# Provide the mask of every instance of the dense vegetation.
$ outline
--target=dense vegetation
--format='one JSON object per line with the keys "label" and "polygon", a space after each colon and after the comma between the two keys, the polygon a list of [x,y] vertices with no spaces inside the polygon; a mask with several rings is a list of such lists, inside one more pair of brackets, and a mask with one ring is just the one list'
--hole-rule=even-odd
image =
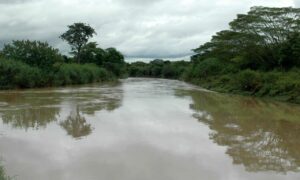
{"label": "dense vegetation", "polygon": [[162,78],[175,79],[179,79],[181,76],[186,70],[190,63],[189,62],[181,61],[174,62],[168,61],[164,61],[159,59],[155,59],[157,60],[154,60],[149,63],[139,62],[135,62],[128,65],[128,72],[129,76],[134,77],[149,77]]}
{"label": "dense vegetation", "polygon": [[194,50],[197,54],[192,57],[193,68],[189,72],[186,77],[187,80],[219,91],[249,94],[257,96],[275,96],[293,102],[300,102],[300,55],[300,9],[294,8],[277,8],[253,7],[248,14],[244,14],[238,15],[236,19],[230,22],[230,30],[221,31],[214,36],[211,41]]}
{"label": "dense vegetation", "polygon": [[88,42],[88,40],[95,32],[91,27],[82,23],[76,23],[73,25],[69,26],[69,30],[60,37],[65,40],[71,45],[73,57],[64,56],[58,52],[60,51],[52,47],[46,42],[23,40],[14,41],[10,44],[6,44],[0,52],[0,89],[25,88],[45,87],[54,86],[58,86],[99,82],[114,80],[125,75],[125,70],[126,66],[123,55],[114,48],[102,49],[94,42]]}
{"label": "dense vegetation", "polygon": [[[176,62],[168,63],[168,61],[154,61],[147,64],[140,62],[129,64],[129,75],[134,76],[160,77],[181,79],[216,91],[244,94],[256,96],[273,97],[292,102],[300,103],[300,9],[296,8],[280,8],[254,7],[246,14],[239,14],[236,19],[229,23],[230,29],[219,32],[213,37],[211,41],[204,44],[194,50],[195,54],[191,57],[191,61],[188,65],[182,62]],[[172,75],[171,77],[164,75],[169,69]],[[164,67],[168,69],[163,71]]]}

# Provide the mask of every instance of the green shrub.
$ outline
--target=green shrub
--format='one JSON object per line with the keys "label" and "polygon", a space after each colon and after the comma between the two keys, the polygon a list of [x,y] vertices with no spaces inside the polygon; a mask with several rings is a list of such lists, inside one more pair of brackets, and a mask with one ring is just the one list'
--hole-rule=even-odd
{"label": "green shrub", "polygon": [[222,84],[227,85],[231,83],[232,79],[231,75],[227,74],[226,75],[222,75],[219,79],[219,80]]}
{"label": "green shrub", "polygon": [[221,68],[223,68],[222,73],[222,74],[237,73],[240,71],[239,67],[236,65],[231,63],[227,63]]}
{"label": "green shrub", "polygon": [[76,64],[65,64],[55,65],[53,70],[48,72],[43,70],[36,67],[31,67],[28,65],[19,61],[3,59],[0,59],[0,89],[25,88],[29,88],[51,86],[57,86],[77,84],[82,84],[112,80],[114,77],[113,75],[108,73],[104,68],[100,68],[96,65],[92,64],[86,64],[82,65]]}
{"label": "green shrub", "polygon": [[299,79],[300,73],[294,72],[289,72],[287,73],[282,73],[282,76],[279,78],[278,79],[276,83],[276,87],[275,87],[278,91],[278,93],[286,93],[294,91],[298,91],[299,92],[300,85],[300,81]]}
{"label": "green shrub", "polygon": [[192,65],[191,65],[187,67],[184,71],[181,76],[181,80],[182,79],[189,82],[194,78],[193,69]]}
{"label": "green shrub", "polygon": [[106,71],[106,70],[97,66],[93,64],[86,64],[82,65],[76,64],[63,64],[59,66],[57,71],[54,76],[53,84],[56,85],[60,85],[58,86],[64,85],[81,84],[97,82],[109,80],[113,77]]}
{"label": "green shrub", "polygon": [[100,65],[109,71],[113,73],[116,77],[124,77],[126,73],[126,63],[125,63],[123,54],[116,49],[114,48],[109,48],[105,50],[105,56],[104,54],[103,64]]}
{"label": "green shrub", "polygon": [[223,63],[219,60],[215,58],[211,58],[207,59],[204,59],[206,60],[202,61],[198,64],[196,66],[193,70],[193,76],[199,78],[204,78],[208,76],[216,75],[221,73],[224,67],[224,63]]}
{"label": "green shrub", "polygon": [[42,86],[43,83],[42,78],[42,73],[40,69],[33,67],[31,67],[21,62],[13,60],[0,59],[0,89],[21,88],[30,88]]}
{"label": "green shrub", "polygon": [[239,72],[236,77],[237,88],[238,86],[239,88],[239,89],[244,91],[255,92],[259,90],[261,88],[262,84],[262,80],[260,76],[260,73],[257,72],[252,70],[245,70],[240,72]]}
{"label": "green shrub", "polygon": [[23,41],[14,41],[10,44],[5,45],[2,51],[2,56],[8,59],[13,59],[21,61],[31,66],[42,68],[45,70],[50,70],[55,63],[64,61],[58,50],[53,48],[47,43],[45,42],[33,41],[25,40],[27,41],[21,40]]}

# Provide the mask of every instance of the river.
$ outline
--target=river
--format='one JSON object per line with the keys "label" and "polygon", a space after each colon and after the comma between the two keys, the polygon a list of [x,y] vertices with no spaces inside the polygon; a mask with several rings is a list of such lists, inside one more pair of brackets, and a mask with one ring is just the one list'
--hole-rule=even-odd
{"label": "river", "polygon": [[97,84],[59,88],[9,91],[0,91],[0,163],[7,174],[17,180],[150,180],[267,180],[300,180],[300,106],[286,103],[215,93],[176,80],[150,79],[135,78],[123,80],[118,83],[101,85]]}

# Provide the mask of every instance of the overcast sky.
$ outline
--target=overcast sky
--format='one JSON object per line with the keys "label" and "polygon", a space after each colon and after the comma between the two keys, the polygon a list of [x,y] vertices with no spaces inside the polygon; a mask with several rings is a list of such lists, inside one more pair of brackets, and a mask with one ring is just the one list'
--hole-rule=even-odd
{"label": "overcast sky", "polygon": [[58,48],[63,52],[68,52],[68,45],[57,37],[67,30],[66,26],[75,22],[82,22],[87,23],[96,29],[98,35],[91,41],[97,41],[102,48],[115,47],[128,57],[143,58],[176,58],[190,55],[192,49],[207,41],[218,31],[228,28],[228,22],[235,18],[237,13],[246,13],[251,6],[256,6],[260,5],[265,6],[300,6],[300,0],[85,0],[0,0],[0,47],[11,40],[24,39],[47,41],[53,46]]}

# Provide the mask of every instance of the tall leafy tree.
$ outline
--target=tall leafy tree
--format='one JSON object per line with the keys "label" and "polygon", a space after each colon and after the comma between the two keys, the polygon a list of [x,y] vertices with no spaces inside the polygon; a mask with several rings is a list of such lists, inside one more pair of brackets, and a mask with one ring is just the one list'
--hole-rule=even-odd
{"label": "tall leafy tree", "polygon": [[236,19],[230,23],[230,26],[233,31],[251,35],[259,37],[259,41],[257,38],[256,42],[260,47],[260,48],[264,49],[259,58],[264,59],[264,64],[271,68],[275,67],[280,66],[280,56],[279,51],[282,45],[288,38],[290,34],[300,31],[300,9],[298,8],[286,7],[288,8],[274,8],[264,7],[258,6],[260,7],[252,7],[250,11],[247,15],[242,14],[238,15],[237,19]]}
{"label": "tall leafy tree", "polygon": [[262,44],[267,45],[273,44],[274,45],[278,45],[283,42],[287,39],[290,33],[295,32],[299,32],[300,28],[300,8],[294,8],[290,7],[286,8],[277,8],[263,7],[259,6],[257,7],[252,7],[248,14],[239,14],[235,20],[230,23],[231,28],[233,31],[246,33],[249,34],[254,34],[263,38]]}
{"label": "tall leafy tree", "polygon": [[75,54],[75,56],[77,60],[78,63],[80,63],[80,55],[83,47],[87,44],[89,39],[93,37],[96,33],[94,29],[90,26],[86,24],[82,23],[74,23],[73,25],[69,25],[68,27],[69,29],[64,33],[60,36],[60,38],[68,42],[68,43],[71,47],[72,51],[71,53]]}
{"label": "tall leafy tree", "polygon": [[246,14],[239,14],[236,19],[230,23],[230,30],[227,30],[219,32],[214,36],[211,41],[194,50],[196,54],[192,59],[204,59],[212,57],[216,57],[220,59],[232,60],[241,63],[245,68],[262,69],[272,69],[281,66],[281,61],[280,50],[282,47],[289,39],[290,34],[297,33],[300,31],[300,8],[276,8],[262,7],[252,7],[250,11]]}

